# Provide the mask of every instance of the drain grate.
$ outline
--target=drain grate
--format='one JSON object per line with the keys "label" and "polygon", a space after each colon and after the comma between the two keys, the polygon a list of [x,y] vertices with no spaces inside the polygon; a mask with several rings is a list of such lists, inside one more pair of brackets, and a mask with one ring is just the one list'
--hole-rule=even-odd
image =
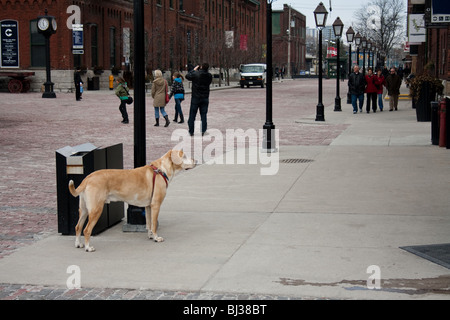
{"label": "drain grate", "polygon": [[280,161],[282,163],[289,164],[306,163],[310,163],[314,161],[315,160],[307,159],[284,159]]}

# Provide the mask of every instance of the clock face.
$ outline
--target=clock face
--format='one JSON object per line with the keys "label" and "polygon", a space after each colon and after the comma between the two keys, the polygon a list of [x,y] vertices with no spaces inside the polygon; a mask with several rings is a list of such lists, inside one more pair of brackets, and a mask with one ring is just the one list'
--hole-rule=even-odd
{"label": "clock face", "polygon": [[52,25],[53,31],[56,31],[57,29],[57,24],[56,19],[52,19]]}
{"label": "clock face", "polygon": [[48,19],[44,18],[40,18],[42,19],[39,19],[38,24],[38,28],[43,31],[47,30],[49,26],[49,22]]}

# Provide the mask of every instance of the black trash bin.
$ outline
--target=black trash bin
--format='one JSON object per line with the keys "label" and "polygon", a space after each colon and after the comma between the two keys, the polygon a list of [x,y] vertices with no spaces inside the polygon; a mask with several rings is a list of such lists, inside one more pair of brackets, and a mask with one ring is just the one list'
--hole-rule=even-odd
{"label": "black trash bin", "polygon": [[100,90],[100,78],[96,76],[95,76],[91,78],[88,78],[88,88],[86,88],[90,91],[95,90]]}
{"label": "black trash bin", "polygon": [[[79,215],[78,211],[79,203],[79,197],[76,198],[71,195],[68,188],[68,184],[70,180],[74,181],[75,187],[78,187],[84,178],[92,172],[102,169],[123,169],[123,145],[119,144],[105,148],[97,148],[89,142],[75,147],[67,146],[56,151],[57,200],[58,218],[58,232],[64,235],[74,235]],[[124,217],[124,206],[123,202],[112,202],[109,204],[105,204],[102,214],[93,230],[93,234],[97,234],[121,221]]]}

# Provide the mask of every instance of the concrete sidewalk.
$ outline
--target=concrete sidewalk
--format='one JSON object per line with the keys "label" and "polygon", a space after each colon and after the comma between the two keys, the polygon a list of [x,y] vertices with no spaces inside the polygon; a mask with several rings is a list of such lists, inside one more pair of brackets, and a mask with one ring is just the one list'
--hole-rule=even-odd
{"label": "concrete sidewalk", "polygon": [[[349,127],[328,146],[281,146],[279,152],[271,155],[274,161],[279,157],[279,169],[276,175],[261,176],[261,164],[204,164],[181,174],[172,182],[161,210],[159,234],[165,238],[164,243],[153,243],[142,233],[123,233],[121,224],[91,239],[97,252],[87,253],[74,247],[74,237],[53,234],[0,260],[0,283],[43,285],[65,288],[68,277],[67,268],[74,264],[81,269],[81,286],[87,288],[124,288],[128,289],[284,296],[294,298],[369,299],[450,299],[450,270],[402,250],[401,246],[450,243],[450,201],[447,188],[450,184],[450,151],[431,145],[430,123],[417,123],[410,101],[400,101],[399,111],[353,115],[348,107],[342,112],[333,112],[333,106],[326,108],[324,125],[345,124]],[[370,265],[380,269],[381,289],[371,290],[366,286],[372,271]],[[309,118],[298,119],[298,123],[306,127],[313,124]],[[283,159],[299,159],[297,163],[282,163]]]}

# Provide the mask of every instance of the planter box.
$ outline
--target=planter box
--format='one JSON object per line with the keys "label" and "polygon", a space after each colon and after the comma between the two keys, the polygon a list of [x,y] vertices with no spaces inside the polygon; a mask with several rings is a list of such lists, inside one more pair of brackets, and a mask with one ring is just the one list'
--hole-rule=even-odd
{"label": "planter box", "polygon": [[415,104],[417,120],[419,122],[431,122],[431,102],[436,100],[436,90],[431,90],[431,86],[429,82],[424,82],[420,92],[420,95],[418,100]]}

